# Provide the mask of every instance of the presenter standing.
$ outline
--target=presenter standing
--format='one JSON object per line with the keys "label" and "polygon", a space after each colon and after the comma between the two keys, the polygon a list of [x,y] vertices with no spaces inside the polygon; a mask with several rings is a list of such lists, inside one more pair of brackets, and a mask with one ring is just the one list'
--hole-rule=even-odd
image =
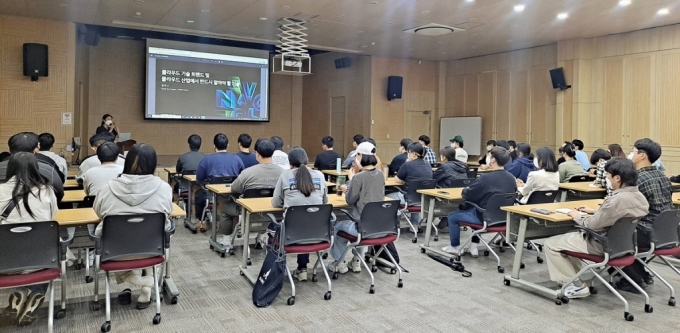
{"label": "presenter standing", "polygon": [[116,142],[118,141],[119,137],[119,130],[116,125],[113,121],[113,117],[109,114],[104,114],[102,118],[101,126],[99,126],[96,130],[96,134],[107,132],[112,133],[115,137]]}

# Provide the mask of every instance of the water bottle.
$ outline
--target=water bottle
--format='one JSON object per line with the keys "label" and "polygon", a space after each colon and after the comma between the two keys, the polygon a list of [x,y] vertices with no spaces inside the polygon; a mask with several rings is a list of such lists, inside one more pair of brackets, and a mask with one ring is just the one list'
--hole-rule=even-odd
{"label": "water bottle", "polygon": [[341,158],[337,158],[336,161],[336,171],[339,176],[341,172],[342,160]]}

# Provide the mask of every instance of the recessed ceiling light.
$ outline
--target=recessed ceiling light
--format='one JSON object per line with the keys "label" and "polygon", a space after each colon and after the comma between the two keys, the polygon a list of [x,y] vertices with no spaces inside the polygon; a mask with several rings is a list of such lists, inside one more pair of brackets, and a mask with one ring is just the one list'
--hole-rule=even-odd
{"label": "recessed ceiling light", "polygon": [[283,5],[285,6],[280,7],[285,10],[289,10],[291,7],[287,5]]}
{"label": "recessed ceiling light", "polygon": [[561,20],[563,20],[567,18],[568,18],[569,14],[568,16],[568,13],[561,13],[557,15],[557,18]]}
{"label": "recessed ceiling light", "polygon": [[360,34],[363,33],[365,32],[363,30],[360,30],[356,32]]}
{"label": "recessed ceiling light", "polygon": [[260,17],[259,20],[264,21],[268,20],[267,19],[267,17]]}
{"label": "recessed ceiling light", "polygon": [[376,1],[372,1],[368,3],[371,5],[376,5],[379,3]]}
{"label": "recessed ceiling light", "polygon": [[204,13],[208,13],[212,10],[208,9],[201,9],[201,12]]}
{"label": "recessed ceiling light", "polygon": [[196,21],[192,20],[187,20],[186,23],[193,23]]}
{"label": "recessed ceiling light", "polygon": [[656,14],[663,15],[669,14],[669,10],[668,8],[664,8],[660,10]]}
{"label": "recessed ceiling light", "polygon": [[514,11],[519,12],[521,12],[525,9],[525,5],[517,5],[515,6],[514,7]]}
{"label": "recessed ceiling light", "polygon": [[468,2],[473,2],[476,0],[465,0]]}
{"label": "recessed ceiling light", "polygon": [[136,17],[137,16],[141,16],[143,14],[140,12],[135,12]]}
{"label": "recessed ceiling light", "polygon": [[376,45],[376,43],[375,42],[371,42],[371,45]]}
{"label": "recessed ceiling light", "polygon": [[249,30],[249,27],[243,26],[239,28],[242,30]]}
{"label": "recessed ceiling light", "polygon": [[631,4],[631,0],[622,0],[617,3],[621,6],[627,6]]}
{"label": "recessed ceiling light", "polygon": [[430,14],[430,11],[428,10],[425,10],[421,11],[421,14]]}
{"label": "recessed ceiling light", "polygon": [[68,4],[64,3],[59,3],[58,6],[63,7],[68,7]]}

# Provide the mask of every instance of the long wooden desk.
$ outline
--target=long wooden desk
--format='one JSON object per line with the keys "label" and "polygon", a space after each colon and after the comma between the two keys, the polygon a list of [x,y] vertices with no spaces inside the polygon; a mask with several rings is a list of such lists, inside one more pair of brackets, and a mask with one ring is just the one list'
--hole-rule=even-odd
{"label": "long wooden desk", "polygon": [[61,201],[61,202],[66,203],[75,203],[82,202],[86,196],[86,194],[84,190],[70,190],[64,192],[64,196]]}
{"label": "long wooden desk", "polygon": [[63,185],[65,190],[76,189],[77,189],[80,187],[76,180],[74,179],[66,179]]}
{"label": "long wooden desk", "polygon": [[[520,270],[524,242],[530,240],[537,239],[541,239],[570,232],[575,230],[575,224],[572,218],[565,214],[557,213],[554,211],[559,208],[563,208],[574,209],[581,206],[586,206],[597,210],[603,201],[600,199],[594,199],[590,200],[576,201],[534,205],[508,206],[500,208],[507,212],[507,243],[517,243],[513,266],[512,273],[504,277],[507,285],[511,281],[527,287],[552,296],[556,298],[560,290],[554,290],[520,278]],[[548,216],[530,211],[534,208],[539,208],[548,210],[554,212]]]}
{"label": "long wooden desk", "polygon": [[164,168],[164,171],[167,172],[167,180],[169,184],[171,184],[172,178],[173,176],[177,174],[176,168],[174,167],[170,167],[168,168]]}
{"label": "long wooden desk", "polygon": [[[427,215],[427,222],[425,234],[425,240],[423,244],[420,244],[421,252],[424,253],[427,251],[434,252],[448,257],[451,255],[434,247],[430,247],[430,238],[435,217],[444,217],[453,211],[457,211],[459,204],[463,202],[462,194],[463,188],[446,188],[444,189],[438,189],[418,190],[422,197],[421,202],[422,213]],[[436,232],[435,241],[438,241],[438,229]],[[417,243],[417,237],[412,240]]]}
{"label": "long wooden desk", "polygon": [[75,179],[79,171],[79,169],[75,168],[69,168],[67,171],[66,178],[69,179]]}
{"label": "long wooden desk", "polygon": [[[99,223],[100,220],[93,208],[76,208],[74,209],[67,209],[59,210],[55,216],[54,220],[58,222],[61,227],[68,227],[81,226],[89,224]],[[174,203],[173,204],[173,210],[170,216],[172,218],[178,218],[183,216],[186,214],[184,210]]]}
{"label": "long wooden desk", "polygon": [[591,182],[575,182],[573,183],[560,183],[560,186],[559,186],[561,193],[560,201],[563,202],[567,201],[568,194],[571,194],[571,196],[577,197],[581,200],[596,199],[601,199],[605,197],[607,193],[606,189],[598,186],[594,186]]}

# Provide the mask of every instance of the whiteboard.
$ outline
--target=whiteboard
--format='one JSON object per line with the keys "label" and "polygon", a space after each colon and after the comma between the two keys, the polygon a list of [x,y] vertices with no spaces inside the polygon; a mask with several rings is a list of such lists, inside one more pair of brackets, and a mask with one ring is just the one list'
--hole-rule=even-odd
{"label": "whiteboard", "polygon": [[451,143],[448,141],[458,135],[459,135],[463,138],[464,144],[463,148],[467,151],[468,155],[475,156],[479,156],[481,152],[482,142],[482,117],[476,116],[474,117],[444,117],[440,118],[440,146],[447,146]]}

